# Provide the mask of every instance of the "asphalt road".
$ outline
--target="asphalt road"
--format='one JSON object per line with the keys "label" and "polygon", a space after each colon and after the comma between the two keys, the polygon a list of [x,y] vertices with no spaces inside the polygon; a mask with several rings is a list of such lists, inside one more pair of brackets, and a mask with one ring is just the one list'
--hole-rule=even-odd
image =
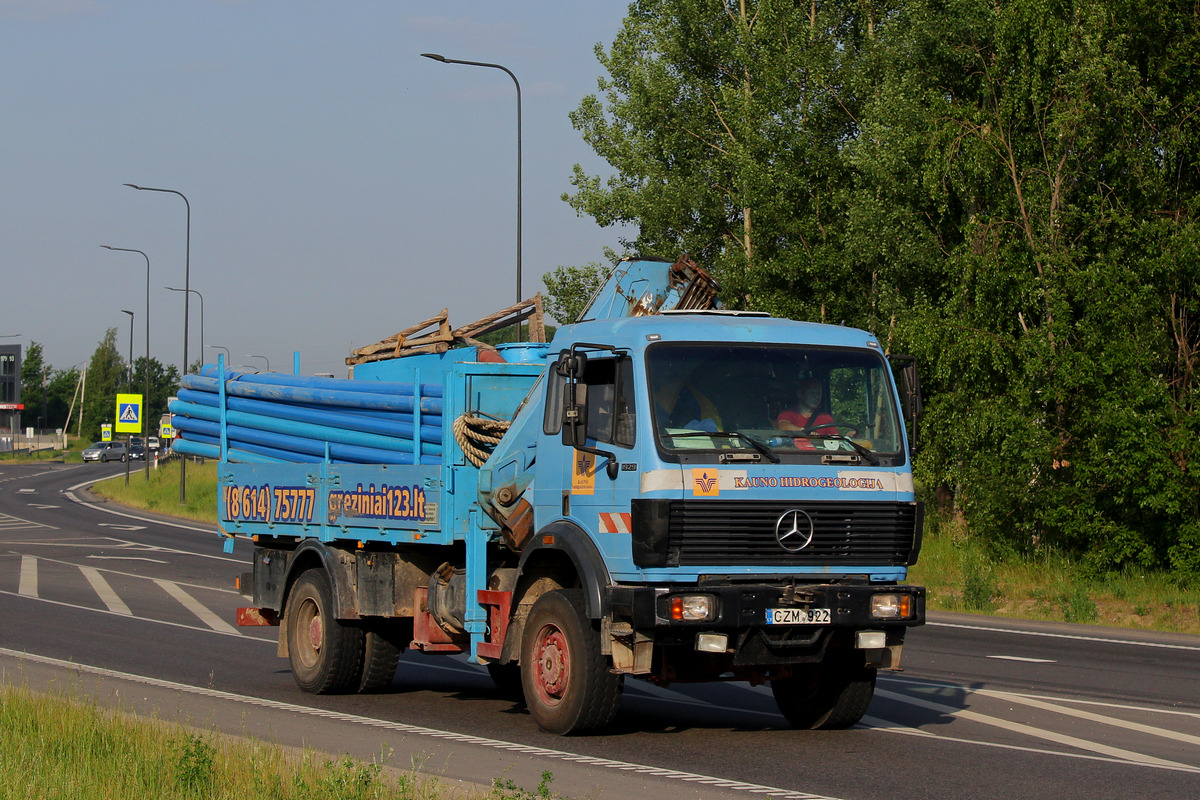
{"label": "asphalt road", "polygon": [[499,694],[483,669],[456,658],[406,654],[390,689],[375,695],[315,697],[296,689],[285,660],[275,657],[274,628],[234,628],[234,608],[247,602],[234,591],[234,578],[249,567],[249,546],[241,541],[232,555],[222,554],[218,535],[204,526],[130,511],[88,497],[83,485],[98,476],[120,474],[122,465],[0,465],[0,672],[6,681],[85,692],[99,700],[216,730],[367,758],[386,756],[389,764],[406,769],[414,758],[429,772],[483,786],[502,776],[532,789],[544,769],[554,773],[553,790],[571,797],[729,798],[756,795],[783,798],[1165,798],[1200,798],[1200,638],[939,614],[909,636],[903,672],[881,674],[875,701],[863,723],[850,731],[814,732],[787,729],[766,688],[732,683],[660,688],[630,680],[617,723],[602,735],[562,738],[541,734],[522,707]]}

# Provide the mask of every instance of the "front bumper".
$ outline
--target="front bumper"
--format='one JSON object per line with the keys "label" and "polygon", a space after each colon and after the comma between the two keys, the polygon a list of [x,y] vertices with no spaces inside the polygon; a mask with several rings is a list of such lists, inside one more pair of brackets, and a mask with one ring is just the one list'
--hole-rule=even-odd
{"label": "front bumper", "polygon": [[[796,665],[824,662],[832,651],[859,652],[865,665],[898,669],[906,629],[923,624],[925,617],[925,592],[924,587],[859,583],[802,584],[782,581],[775,583],[706,583],[684,586],[617,586],[610,589],[611,615],[607,625],[614,666],[620,672],[655,676],[659,680],[712,680],[724,675],[759,682]],[[690,598],[701,594],[711,596],[716,611],[707,619],[678,619],[673,612],[676,598]],[[908,613],[902,618],[882,619],[872,614],[872,598],[878,595],[905,596]],[[768,613],[782,609],[812,610],[822,621],[817,624],[768,624]],[[828,609],[827,623],[822,612]]]}
{"label": "front bumper", "polygon": [[[843,583],[805,584],[788,582],[775,584],[707,584],[683,586],[639,586],[619,585],[611,589],[611,605],[614,619],[627,621],[636,629],[694,629],[735,630],[767,626],[767,609],[791,608],[806,609],[830,609],[829,628],[911,627],[923,624],[925,619],[925,588],[920,586]],[[715,598],[716,615],[706,620],[675,620],[671,613],[672,598],[681,595],[708,595]],[[881,619],[871,615],[872,598],[878,595],[908,595],[912,612],[902,619]]]}

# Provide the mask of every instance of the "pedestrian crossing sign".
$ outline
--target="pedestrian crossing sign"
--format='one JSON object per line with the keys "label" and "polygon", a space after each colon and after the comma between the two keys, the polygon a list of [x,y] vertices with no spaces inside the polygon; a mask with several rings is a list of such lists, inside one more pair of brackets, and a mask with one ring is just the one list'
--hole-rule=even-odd
{"label": "pedestrian crossing sign", "polygon": [[118,433],[141,433],[142,408],[143,394],[117,394],[116,419],[114,430]]}

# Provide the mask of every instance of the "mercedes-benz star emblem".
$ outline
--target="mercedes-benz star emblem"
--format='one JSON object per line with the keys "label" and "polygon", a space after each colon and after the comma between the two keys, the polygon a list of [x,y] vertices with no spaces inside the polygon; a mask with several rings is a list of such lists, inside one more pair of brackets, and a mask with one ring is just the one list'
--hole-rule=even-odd
{"label": "mercedes-benz star emblem", "polygon": [[812,541],[814,530],[813,521],[809,514],[802,510],[793,508],[786,511],[778,518],[775,527],[775,533],[777,541],[784,550],[791,552],[798,552],[808,546]]}

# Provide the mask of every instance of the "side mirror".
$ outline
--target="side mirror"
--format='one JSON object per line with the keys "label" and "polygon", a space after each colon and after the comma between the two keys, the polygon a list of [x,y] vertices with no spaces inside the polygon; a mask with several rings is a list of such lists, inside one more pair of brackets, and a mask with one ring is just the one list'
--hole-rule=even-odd
{"label": "side mirror", "polygon": [[561,350],[555,365],[555,373],[562,377],[578,379],[582,377],[585,370],[587,359],[587,353]]}
{"label": "side mirror", "polygon": [[578,448],[586,447],[587,431],[587,394],[588,388],[586,384],[574,383],[567,386],[567,397],[563,412],[562,438],[563,444]]}

